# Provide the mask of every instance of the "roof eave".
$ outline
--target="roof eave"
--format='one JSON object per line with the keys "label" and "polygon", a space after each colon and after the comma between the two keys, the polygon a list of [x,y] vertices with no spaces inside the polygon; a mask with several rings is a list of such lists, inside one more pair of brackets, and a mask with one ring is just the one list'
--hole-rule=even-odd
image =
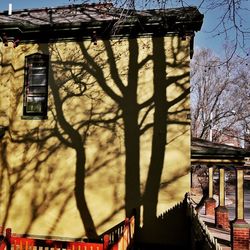
{"label": "roof eave", "polygon": [[137,14],[126,18],[122,21],[119,20],[117,16],[113,15],[113,19],[109,17],[107,20],[103,19],[103,20],[94,19],[90,21],[82,22],[57,23],[49,22],[45,24],[37,24],[12,20],[12,22],[1,22],[0,27],[0,34],[4,32],[13,37],[17,36],[21,38],[22,41],[40,40],[44,40],[44,32],[48,40],[59,39],[64,39],[84,37],[91,37],[93,31],[95,31],[97,37],[102,39],[103,38],[118,36],[136,36],[145,35],[162,36],[170,34],[180,34],[181,37],[184,34],[194,34],[195,31],[199,31],[201,27],[203,19],[203,15],[198,12],[194,7],[190,9],[195,12],[195,17],[189,17],[181,18],[179,13],[179,18],[162,14],[160,15],[149,12],[150,15]]}

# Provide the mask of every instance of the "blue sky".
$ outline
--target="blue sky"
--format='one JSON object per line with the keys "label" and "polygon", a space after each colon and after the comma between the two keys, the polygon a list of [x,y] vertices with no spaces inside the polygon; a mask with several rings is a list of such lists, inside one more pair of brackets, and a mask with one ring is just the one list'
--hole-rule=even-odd
{"label": "blue sky", "polygon": [[[201,31],[196,34],[195,41],[195,46],[201,48],[205,47],[210,48],[217,54],[221,54],[223,50],[223,45],[226,41],[225,35],[214,35],[217,33],[208,33],[215,27],[219,20],[221,13],[221,9],[219,8],[205,14],[203,26]],[[72,4],[74,1],[64,0],[0,0],[0,11],[8,10],[8,4],[12,2],[13,10],[29,8],[46,7],[54,7],[64,5]],[[246,22],[246,23],[250,24],[250,13],[246,13],[244,17]],[[194,0],[189,2],[191,2],[197,5],[201,0]],[[246,7],[250,10],[250,1],[246,1]],[[248,42],[250,45],[250,38]],[[77,1],[78,3],[82,1]],[[201,12],[203,11],[201,8]]]}
{"label": "blue sky", "polygon": [[28,8],[47,7],[54,7],[67,4],[71,3],[67,0],[0,0],[0,11],[3,11],[8,9],[8,4],[11,3],[12,3],[13,7],[14,10]]}

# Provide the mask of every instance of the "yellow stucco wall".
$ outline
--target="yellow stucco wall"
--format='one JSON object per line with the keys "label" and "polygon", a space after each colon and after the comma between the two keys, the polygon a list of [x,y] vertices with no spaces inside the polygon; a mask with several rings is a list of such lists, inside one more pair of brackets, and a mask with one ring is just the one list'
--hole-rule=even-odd
{"label": "yellow stucco wall", "polygon": [[[141,37],[136,40],[130,46],[127,39],[115,39],[108,41],[100,41],[95,45],[89,41],[79,42],[60,42],[48,44],[20,44],[15,50],[10,44],[7,48],[1,44],[0,125],[9,125],[9,131],[0,142],[1,157],[0,182],[0,225],[12,228],[12,232],[67,237],[84,237],[85,233],[74,196],[76,160],[76,149],[86,148],[86,169],[85,188],[86,200],[98,233],[103,232],[124,219],[125,167],[124,125],[121,117],[115,122],[109,121],[116,116],[122,117],[120,106],[100,87],[102,80],[119,97],[123,97],[120,85],[126,88],[128,84],[128,74],[138,78],[136,91],[138,104],[142,104],[153,95],[154,76],[153,65],[157,59],[153,55],[153,46],[157,46],[160,38]],[[160,188],[158,196],[157,213],[159,215],[183,199],[190,186],[190,127],[187,118],[189,111],[189,95],[185,95],[169,107],[167,118],[167,142]],[[48,114],[48,120],[22,120],[24,72],[24,57],[37,52],[49,54],[50,58]],[[183,40],[174,36],[164,37],[164,48],[161,52],[165,54],[167,79],[166,86],[166,102],[170,103],[189,88],[189,38]],[[141,129],[146,128],[140,139],[140,189],[143,194],[148,173],[151,150],[154,107],[150,104],[140,109],[138,121]],[[138,72],[129,65],[129,59],[132,55],[140,66]],[[73,130],[77,138],[86,138],[83,144],[78,145],[79,141],[72,141],[70,134]],[[134,55],[133,46],[138,46],[138,54]],[[90,124],[89,120],[96,120],[95,124]],[[98,123],[101,119],[107,122]]]}

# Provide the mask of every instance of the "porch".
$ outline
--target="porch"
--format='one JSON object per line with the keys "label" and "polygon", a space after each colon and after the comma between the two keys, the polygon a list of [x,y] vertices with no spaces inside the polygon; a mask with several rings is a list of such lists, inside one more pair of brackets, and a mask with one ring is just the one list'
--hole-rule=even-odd
{"label": "porch", "polygon": [[[192,165],[206,165],[208,168],[208,196],[205,201],[204,212],[200,211],[201,217],[208,226],[210,231],[218,240],[223,241],[234,250],[249,250],[249,226],[248,222],[245,218],[244,193],[244,174],[249,167],[247,163],[247,157],[249,157],[250,153],[241,148],[218,144],[212,142],[194,138],[192,141]],[[235,209],[231,209],[230,217],[227,204],[226,203],[226,197],[225,186],[226,180],[225,178],[228,171],[235,172],[235,180],[233,184],[235,187],[235,193],[233,194],[235,203]],[[218,171],[218,194],[217,199],[215,199],[214,188],[214,181],[215,177],[213,172]]]}

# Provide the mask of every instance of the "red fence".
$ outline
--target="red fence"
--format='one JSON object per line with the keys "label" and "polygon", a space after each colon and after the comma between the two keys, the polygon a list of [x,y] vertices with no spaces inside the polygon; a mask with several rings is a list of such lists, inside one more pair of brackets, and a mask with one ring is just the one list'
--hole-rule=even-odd
{"label": "red fence", "polygon": [[127,219],[126,218],[124,227],[123,232],[119,238],[117,242],[116,242],[111,246],[110,250],[125,250],[130,248],[133,244],[134,235],[135,231],[135,218],[134,216],[129,219]]}
{"label": "red fence", "polygon": [[[131,245],[133,240],[135,229],[135,218],[131,217],[130,219],[127,219],[123,222],[118,224],[120,227],[115,227],[105,233],[101,237],[102,243],[80,242],[59,241],[55,240],[45,239],[35,239],[31,237],[20,237],[15,235],[11,233],[11,229],[6,229],[5,237],[3,234],[3,230],[0,226],[0,250],[46,250],[64,250],[124,250],[128,249]],[[113,236],[116,235],[116,237]]]}
{"label": "red fence", "polygon": [[2,237],[2,240],[0,244],[0,250],[35,250],[33,249],[39,250],[40,248],[44,250],[46,248],[49,250],[107,250],[109,244],[107,240],[102,243],[77,242],[60,241],[52,240],[41,239],[37,239],[26,237],[18,237],[14,235],[11,234],[11,229],[6,229],[6,235]]}

